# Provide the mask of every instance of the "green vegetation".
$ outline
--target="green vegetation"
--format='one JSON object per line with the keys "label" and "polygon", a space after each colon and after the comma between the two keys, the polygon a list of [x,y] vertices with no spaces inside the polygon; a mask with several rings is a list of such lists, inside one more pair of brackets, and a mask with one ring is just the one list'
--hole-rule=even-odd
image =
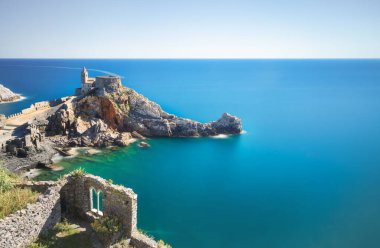
{"label": "green vegetation", "polygon": [[73,176],[75,178],[79,178],[83,177],[86,173],[84,169],[80,167],[80,168],[77,169],[71,172],[71,176]]}
{"label": "green vegetation", "polygon": [[41,235],[38,240],[28,246],[28,248],[57,248],[76,247],[91,248],[92,244],[89,236],[85,233],[84,229],[78,227],[79,226],[68,223],[66,219],[63,222],[57,223],[53,230],[45,235]]}
{"label": "green vegetation", "polygon": [[35,242],[31,244],[27,247],[30,248],[47,248],[49,247],[45,245],[40,243],[35,243]]}
{"label": "green vegetation", "polygon": [[13,188],[14,186],[15,180],[12,174],[8,172],[1,168],[0,169],[0,192],[4,192],[9,190]]}
{"label": "green vegetation", "polygon": [[120,230],[121,226],[121,224],[117,218],[109,217],[102,217],[92,222],[91,226],[95,232],[96,232],[98,237],[105,245],[109,245],[111,242],[114,235]]}
{"label": "green vegetation", "polygon": [[130,108],[128,100],[128,96],[125,91],[126,90],[119,90],[118,92],[108,93],[108,95],[111,101],[116,108],[122,113],[126,115],[128,115]]}
{"label": "green vegetation", "polygon": [[27,204],[36,202],[38,198],[39,193],[35,192],[28,188],[23,189],[15,187],[15,184],[21,180],[21,179],[5,170],[0,167],[0,219],[1,219],[13,213],[26,207]]}
{"label": "green vegetation", "polygon": [[68,223],[67,219],[65,219],[61,222],[56,224],[54,228],[54,230],[58,233],[62,232],[69,233],[73,230],[73,229],[69,223]]}

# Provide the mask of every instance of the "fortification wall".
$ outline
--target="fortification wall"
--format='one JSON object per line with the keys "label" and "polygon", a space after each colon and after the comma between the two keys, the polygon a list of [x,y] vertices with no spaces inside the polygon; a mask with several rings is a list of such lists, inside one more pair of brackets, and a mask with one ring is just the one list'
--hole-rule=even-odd
{"label": "fortification wall", "polygon": [[107,92],[113,92],[117,90],[117,89],[121,87],[121,81],[120,77],[114,76],[102,76],[100,77],[96,77],[95,84],[94,82],[94,87],[98,89],[103,89]]}
{"label": "fortification wall", "polygon": [[39,198],[37,202],[33,204],[29,204],[25,209],[17,211],[17,212],[5,218],[0,220],[0,248],[27,247],[32,242],[41,234],[53,228],[55,224],[61,220],[60,192],[61,186],[57,184],[47,189]]}
{"label": "fortification wall", "polygon": [[51,107],[53,107],[65,102],[71,98],[69,95],[68,97],[64,97],[62,98],[49,101],[45,101],[37,102],[33,104],[28,108],[22,110],[22,111],[8,116],[7,119],[11,119],[19,117],[23,115],[30,114],[43,109],[47,109]]}

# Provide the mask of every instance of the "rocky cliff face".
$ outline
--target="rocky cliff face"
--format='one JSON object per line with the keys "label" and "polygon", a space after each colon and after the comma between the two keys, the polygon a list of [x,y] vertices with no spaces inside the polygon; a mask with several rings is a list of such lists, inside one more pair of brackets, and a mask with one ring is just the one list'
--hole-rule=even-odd
{"label": "rocky cliff face", "polygon": [[121,86],[119,87],[111,87],[106,90],[96,92],[78,99],[69,104],[65,104],[53,115],[49,119],[49,123],[46,130],[48,134],[67,134],[71,138],[71,145],[96,146],[123,145],[127,145],[131,137],[131,133],[137,133],[146,136],[183,137],[196,136],[211,136],[221,134],[239,134],[242,130],[242,125],[240,119],[225,112],[218,121],[206,123],[202,123],[187,119],[178,117],[163,111],[157,103],[151,101],[142,95],[129,88]]}
{"label": "rocky cliff face", "polygon": [[9,102],[17,100],[21,98],[21,96],[12,92],[11,90],[5,87],[1,84],[0,85],[0,102]]}
{"label": "rocky cliff face", "polygon": [[176,137],[199,136],[209,136],[221,134],[239,134],[242,130],[241,120],[238,118],[226,113],[218,120],[214,122],[204,123],[197,122],[189,119],[181,118],[163,111],[157,103],[151,101],[142,95],[129,88],[123,87],[118,90],[119,91],[110,92],[105,96],[113,103],[116,110],[116,119],[120,130],[132,132],[132,131],[136,131],[141,134],[147,136],[171,136]]}

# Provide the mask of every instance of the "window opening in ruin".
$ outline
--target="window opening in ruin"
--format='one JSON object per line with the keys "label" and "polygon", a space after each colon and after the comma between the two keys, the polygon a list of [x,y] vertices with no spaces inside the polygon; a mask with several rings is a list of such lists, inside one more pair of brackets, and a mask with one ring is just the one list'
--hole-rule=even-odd
{"label": "window opening in ruin", "polygon": [[101,216],[103,213],[103,200],[102,202],[103,198],[103,193],[104,192],[100,191],[98,193],[98,212]]}
{"label": "window opening in ruin", "polygon": [[96,212],[98,211],[98,200],[97,193],[94,188],[90,188],[90,199],[91,207],[91,211]]}

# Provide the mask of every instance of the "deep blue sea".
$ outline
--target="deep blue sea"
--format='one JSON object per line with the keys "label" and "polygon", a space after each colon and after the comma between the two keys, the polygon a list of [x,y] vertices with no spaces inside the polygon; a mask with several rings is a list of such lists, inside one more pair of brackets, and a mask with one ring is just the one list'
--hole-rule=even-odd
{"label": "deep blue sea", "polygon": [[[241,117],[245,134],[222,139],[210,138],[150,139],[151,149],[139,149],[136,145],[88,157],[82,156],[60,163],[69,171],[80,166],[92,173],[132,188],[138,195],[138,226],[150,234],[169,243],[176,248],[229,248],[233,247],[286,248],[380,248],[380,60],[0,60],[0,82],[15,91],[24,95],[28,99],[16,103],[0,105],[0,113],[10,114],[18,111],[36,101],[51,99],[72,94],[75,88],[80,86],[80,68],[86,65],[91,76],[104,74],[100,70],[123,76],[123,84],[157,102],[168,112],[204,122],[218,119],[224,111]],[[54,177],[58,175],[49,174],[44,177]]]}

